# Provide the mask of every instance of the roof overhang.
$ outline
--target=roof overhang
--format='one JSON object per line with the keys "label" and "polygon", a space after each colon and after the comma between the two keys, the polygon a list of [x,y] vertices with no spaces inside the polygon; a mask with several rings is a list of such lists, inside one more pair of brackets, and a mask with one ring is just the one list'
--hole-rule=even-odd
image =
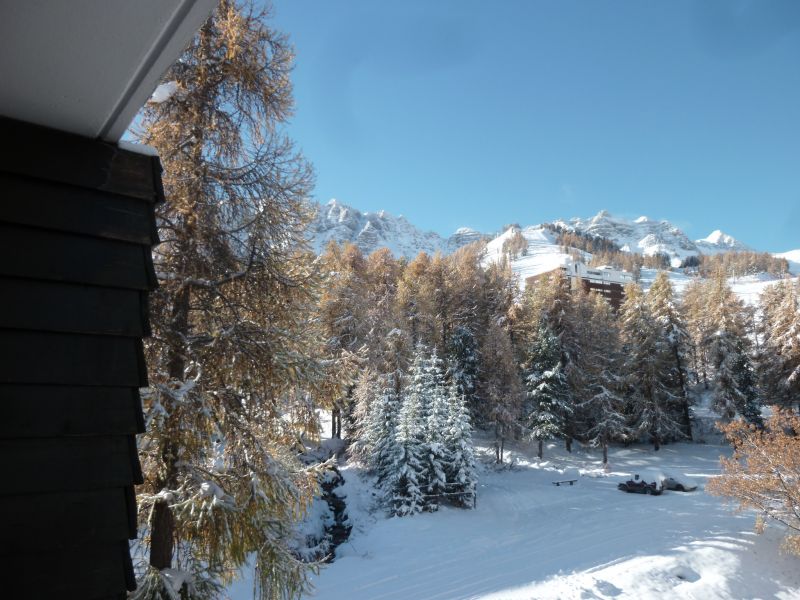
{"label": "roof overhang", "polygon": [[158,84],[162,75],[178,57],[216,5],[217,0],[26,0],[19,2],[4,2],[0,22],[0,115],[88,137],[117,142]]}

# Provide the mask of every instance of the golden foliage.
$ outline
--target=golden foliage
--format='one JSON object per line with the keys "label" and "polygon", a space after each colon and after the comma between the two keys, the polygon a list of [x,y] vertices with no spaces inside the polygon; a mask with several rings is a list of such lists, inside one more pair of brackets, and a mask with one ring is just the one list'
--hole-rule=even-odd
{"label": "golden foliage", "polygon": [[785,411],[776,411],[762,430],[742,420],[737,420],[720,427],[734,447],[733,457],[721,459],[723,474],[711,479],[706,489],[712,494],[732,498],[738,505],[739,510],[753,509],[757,510],[756,532],[761,533],[767,521],[772,520],[782,524],[786,527],[785,550],[800,556],[800,417]]}

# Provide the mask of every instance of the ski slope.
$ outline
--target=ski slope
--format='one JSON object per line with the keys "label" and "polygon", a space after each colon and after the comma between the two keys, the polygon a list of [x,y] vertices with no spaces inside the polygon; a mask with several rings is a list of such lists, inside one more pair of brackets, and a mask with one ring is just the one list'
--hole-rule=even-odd
{"label": "ski slope", "polygon": [[[800,571],[797,558],[780,553],[778,530],[769,527],[763,536],[754,535],[752,514],[732,514],[721,499],[706,494],[703,489],[708,477],[718,472],[718,456],[729,451],[725,446],[686,443],[665,446],[657,453],[644,446],[613,449],[610,456],[612,471],[603,473],[597,452],[580,449],[570,456],[559,448],[548,447],[543,464],[529,458],[534,448],[519,448],[514,454],[516,467],[498,472],[485,464],[476,510],[444,509],[437,513],[390,519],[375,509],[372,489],[353,467],[343,469],[354,528],[350,541],[338,549],[336,562],[324,567],[314,582],[316,590],[312,597],[319,600],[572,599],[646,599],[679,598],[709,599],[800,598]],[[657,498],[617,491],[616,483],[643,469],[686,474],[701,487],[693,493],[667,492]],[[579,478],[575,486],[553,486],[552,481],[569,476]]]}
{"label": "ski slope", "polygon": [[[517,278],[520,289],[524,289],[527,278],[547,273],[573,262],[572,257],[564,252],[557,243],[555,234],[539,226],[534,226],[519,230],[528,243],[526,254],[514,258],[510,263],[511,270]],[[765,288],[776,283],[779,279],[763,274],[729,279],[729,284],[733,292],[746,304],[754,305],[758,303],[759,297]],[[514,229],[510,229],[488,243],[484,259],[484,266],[504,259],[503,245],[514,233]],[[668,275],[675,291],[679,297],[685,289],[695,278],[680,271],[669,271]],[[639,283],[646,292],[659,272],[654,269],[642,269]],[[781,254],[790,261],[790,266],[800,266],[800,251]],[[581,252],[587,264],[591,257],[588,253]],[[800,273],[800,269],[793,268],[792,273]],[[793,258],[799,262],[792,263]]]}

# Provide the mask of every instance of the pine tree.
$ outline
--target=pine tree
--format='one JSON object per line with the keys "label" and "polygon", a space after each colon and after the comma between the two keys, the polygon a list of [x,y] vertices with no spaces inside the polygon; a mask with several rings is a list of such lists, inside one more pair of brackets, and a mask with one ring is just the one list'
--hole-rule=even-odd
{"label": "pine tree", "polygon": [[320,342],[312,315],[317,285],[310,253],[304,251],[303,229],[310,218],[305,201],[313,179],[309,167],[280,130],[292,107],[290,76],[293,57],[286,38],[266,25],[263,12],[223,0],[165,76],[177,90],[167,101],[147,103],[139,122],[138,140],[157,149],[164,167],[165,204],[156,208],[163,243],[153,252],[160,286],[152,297],[151,318],[154,334],[146,348],[152,383],[144,396],[148,431],[140,439],[145,482],[139,492],[140,546],[149,550],[149,567],[137,564],[142,575],[135,598],[171,598],[174,591],[161,574],[172,568],[187,574],[181,597],[216,598],[222,584],[249,562],[256,565],[256,583],[261,598],[292,598],[307,588],[306,566],[294,558],[287,544],[296,520],[314,492],[316,476],[299,465],[290,447],[296,435],[280,420],[281,399],[299,389],[315,389],[321,381]]}
{"label": "pine tree", "polygon": [[685,436],[692,440],[691,413],[688,390],[690,373],[688,368],[691,342],[691,337],[675,300],[673,287],[666,272],[660,270],[647,294],[647,300],[651,313],[665,335],[672,354],[672,386],[681,406]]}
{"label": "pine tree", "polygon": [[470,422],[469,411],[464,395],[460,394],[455,384],[451,384],[448,389],[447,398],[448,410],[446,431],[444,439],[447,457],[449,461],[445,468],[450,502],[463,507],[474,507],[477,491],[477,476],[473,445],[471,435],[472,428]]}
{"label": "pine tree", "polygon": [[720,272],[710,284],[709,289],[708,307],[711,330],[704,343],[712,372],[711,387],[714,396],[713,405],[714,410],[726,419],[732,419],[748,402],[739,384],[744,376],[742,369],[750,369],[747,353],[749,343],[745,335],[741,303],[733,294],[727,284],[724,273]]}
{"label": "pine tree", "polygon": [[639,435],[647,434],[653,442],[655,451],[660,448],[661,443],[683,437],[684,427],[678,397],[672,390],[672,349],[659,323],[655,321],[640,287],[630,283],[625,290],[625,299],[620,312],[624,359],[622,368],[628,393],[632,427]]}
{"label": "pine tree", "polygon": [[538,456],[540,460],[543,456],[543,442],[563,435],[565,421],[571,417],[573,411],[568,400],[568,385],[561,361],[561,349],[558,339],[545,325],[541,325],[526,364],[526,374],[527,410],[526,425],[532,438],[538,441]]}
{"label": "pine tree", "polygon": [[385,487],[387,483],[392,481],[394,464],[399,451],[397,444],[397,436],[399,415],[402,404],[402,400],[396,388],[394,376],[386,376],[384,388],[371,404],[367,421],[362,437],[358,441],[359,455],[364,455],[368,450],[365,460],[370,469],[376,475],[378,487]]}
{"label": "pine tree", "polygon": [[613,441],[628,441],[633,437],[633,433],[627,422],[625,412],[625,402],[621,393],[623,378],[620,374],[621,362],[618,328],[608,303],[600,294],[592,294],[590,298],[591,320],[586,324],[587,330],[580,362],[584,373],[582,380],[584,389],[580,397],[585,398],[577,406],[583,429],[581,436],[589,445],[601,447],[603,451],[603,465],[608,464],[608,445]]}
{"label": "pine tree", "polygon": [[399,413],[395,439],[393,459],[389,467],[388,490],[388,499],[392,515],[405,516],[424,511],[427,506],[425,492],[429,479],[426,462],[425,425],[424,405],[425,401],[425,361],[423,348],[419,345],[409,375],[409,384],[403,392],[402,403]]}
{"label": "pine tree", "polygon": [[376,411],[372,409],[383,391],[380,385],[380,379],[373,369],[369,367],[361,372],[355,385],[353,396],[355,404],[352,423],[347,433],[352,442],[349,448],[349,456],[361,464],[369,464],[370,460],[381,437],[379,433],[381,428],[374,432],[371,428],[371,418]]}
{"label": "pine tree", "polygon": [[426,369],[427,373],[426,386],[424,393],[425,402],[429,407],[425,430],[424,448],[426,455],[425,470],[427,474],[426,489],[426,494],[429,499],[429,510],[436,510],[437,504],[447,492],[446,464],[450,461],[445,443],[448,424],[448,407],[442,363],[434,350],[427,362]]}
{"label": "pine tree", "polygon": [[475,392],[480,360],[476,338],[472,331],[465,326],[457,326],[450,337],[447,349],[448,375],[449,380],[455,384],[460,393],[466,398],[468,406],[472,406],[473,410],[477,410]]}

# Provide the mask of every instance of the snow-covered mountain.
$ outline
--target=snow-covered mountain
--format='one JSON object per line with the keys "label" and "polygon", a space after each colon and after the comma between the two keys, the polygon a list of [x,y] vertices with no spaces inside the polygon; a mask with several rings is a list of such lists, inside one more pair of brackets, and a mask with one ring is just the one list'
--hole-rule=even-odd
{"label": "snow-covered mountain", "polygon": [[420,230],[402,216],[395,216],[383,211],[375,213],[363,212],[333,199],[326,204],[318,206],[317,214],[309,229],[309,236],[315,251],[322,252],[330,240],[355,243],[365,254],[386,246],[396,255],[412,258],[422,251],[431,254],[438,252],[447,254],[464,245],[486,237],[482,234],[469,228],[460,228],[450,237],[446,238],[434,232]]}
{"label": "snow-covered mountain", "polygon": [[695,241],[690,240],[683,231],[666,220],[656,221],[643,216],[632,221],[622,218],[615,217],[603,210],[589,219],[574,218],[567,221],[557,221],[556,224],[571,230],[607,238],[618,244],[622,250],[649,255],[660,253],[668,255],[676,268],[687,256],[733,251],[750,250],[747,246],[732,237],[717,230],[704,239]]}
{"label": "snow-covered mountain", "polygon": [[[396,255],[410,258],[422,251],[432,254],[438,251],[447,254],[462,246],[480,239],[494,239],[489,249],[490,253],[499,252],[508,230],[499,236],[489,236],[469,228],[460,228],[447,239],[435,232],[420,230],[402,216],[395,216],[383,211],[374,213],[364,212],[332,199],[326,205],[318,205],[318,212],[309,232],[313,247],[320,253],[330,240],[355,242],[366,254],[380,247],[387,247]],[[607,238],[619,245],[622,250],[649,255],[660,253],[668,255],[676,268],[687,257],[700,254],[715,254],[721,252],[751,250],[748,246],[719,230],[702,239],[693,241],[679,228],[665,220],[655,221],[644,216],[631,220],[613,216],[605,210],[592,217],[559,220],[554,223],[568,230]],[[541,234],[538,224],[520,230],[530,243],[537,244],[538,253],[543,252]],[[554,253],[557,246],[551,242]]]}
{"label": "snow-covered mountain", "polygon": [[696,246],[701,253],[706,254],[712,254],[731,251],[749,251],[752,249],[731,236],[726,234],[719,230],[716,230],[705,238],[695,241]]}

